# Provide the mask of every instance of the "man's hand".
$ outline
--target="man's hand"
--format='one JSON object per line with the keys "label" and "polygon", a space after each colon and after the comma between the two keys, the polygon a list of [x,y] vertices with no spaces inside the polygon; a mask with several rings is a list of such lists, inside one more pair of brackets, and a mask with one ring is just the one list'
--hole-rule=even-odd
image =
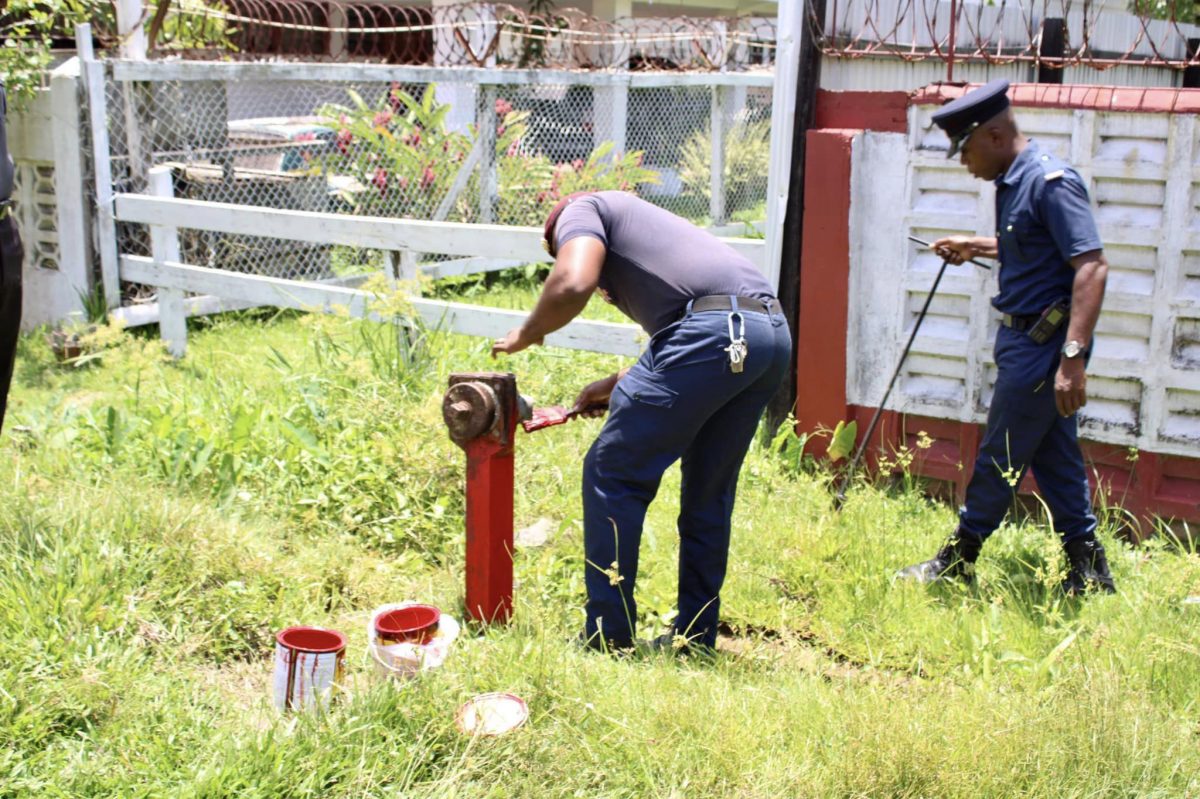
{"label": "man's hand", "polygon": [[932,243],[931,249],[939,256],[953,265],[960,265],[982,253],[975,245],[975,238],[961,235],[940,238]]}
{"label": "man's hand", "polygon": [[523,326],[510,330],[502,339],[496,339],[492,345],[491,354],[493,358],[502,353],[512,355],[534,345],[542,345],[543,338],[531,339],[526,336]]}
{"label": "man's hand", "polygon": [[579,416],[587,418],[596,418],[604,415],[604,408],[608,405],[611,395],[620,376],[620,373],[590,383],[584,387],[576,399],[571,411]]}
{"label": "man's hand", "polygon": [[1086,382],[1085,365],[1082,358],[1062,358],[1056,374],[1054,384],[1056,405],[1059,414],[1064,417],[1069,417],[1086,404]]}

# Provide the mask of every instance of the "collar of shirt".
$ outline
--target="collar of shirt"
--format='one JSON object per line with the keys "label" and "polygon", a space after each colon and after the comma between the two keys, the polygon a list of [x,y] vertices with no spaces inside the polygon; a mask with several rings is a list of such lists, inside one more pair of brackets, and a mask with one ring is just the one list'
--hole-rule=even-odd
{"label": "collar of shirt", "polygon": [[1004,174],[994,180],[996,187],[1012,186],[1019,182],[1021,176],[1026,169],[1037,161],[1037,156],[1040,151],[1034,139],[1029,139],[1027,145],[1016,158]]}

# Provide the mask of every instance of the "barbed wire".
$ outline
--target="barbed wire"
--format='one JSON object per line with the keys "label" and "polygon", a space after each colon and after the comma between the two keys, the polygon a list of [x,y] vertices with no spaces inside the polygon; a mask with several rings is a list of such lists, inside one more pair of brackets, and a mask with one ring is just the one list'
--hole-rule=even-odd
{"label": "barbed wire", "polygon": [[152,52],[200,58],[212,57],[248,59],[275,57],[341,61],[367,60],[391,63],[514,67],[694,69],[705,70],[736,69],[774,64],[776,28],[773,18],[747,16],[714,18],[674,17],[602,20],[576,9],[564,9],[540,15],[509,4],[469,3],[431,8],[336,0],[163,0],[147,7],[146,19]]}
{"label": "barbed wire", "polygon": [[[1118,66],[1152,66],[1180,70],[1200,64],[1188,41],[1200,38],[1200,26],[1177,19],[1171,5],[1166,19],[1144,12],[1122,10],[1095,0],[1044,0],[1032,3],[1007,0],[990,3],[937,0],[826,0],[822,20],[815,0],[806,0],[811,30],[817,32],[816,42],[825,56],[844,59],[887,58],[916,63],[931,59],[1004,65],[1021,62],[1053,68],[1088,67],[1102,71]],[[1044,19],[1064,20],[1064,47],[1062,55],[1041,53]]]}

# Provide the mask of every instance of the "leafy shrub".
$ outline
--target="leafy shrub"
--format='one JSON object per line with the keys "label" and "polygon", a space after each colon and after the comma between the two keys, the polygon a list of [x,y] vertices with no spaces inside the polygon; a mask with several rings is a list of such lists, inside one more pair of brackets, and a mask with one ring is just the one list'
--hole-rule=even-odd
{"label": "leafy shrub", "polygon": [[[770,119],[753,120],[739,119],[728,131],[725,138],[723,179],[726,195],[726,210],[731,214],[751,208],[762,201],[762,192],[755,187],[769,171],[770,153]],[[711,198],[712,138],[711,126],[694,134],[682,146],[680,176],[686,194],[703,197],[706,201]]]}
{"label": "leafy shrub", "polygon": [[[328,104],[316,111],[333,134],[331,143],[316,144],[307,157],[328,174],[352,177],[355,185],[341,190],[341,196],[357,214],[431,219],[446,197],[480,135],[473,127],[468,134],[449,130],[445,122],[452,107],[435,102],[435,85],[429,84],[419,101],[396,84],[374,105],[367,104],[359,94],[350,90],[351,106]],[[529,112],[516,109],[503,97],[496,101],[495,159],[497,186],[496,223],[538,225],[560,198],[581,190],[635,190],[639,184],[659,182],[657,172],[643,168],[641,152],[615,153],[612,142],[601,143],[587,159],[557,164],[544,154],[528,152],[527,141]],[[446,218],[458,221],[477,221],[480,178],[477,169],[453,203]]]}

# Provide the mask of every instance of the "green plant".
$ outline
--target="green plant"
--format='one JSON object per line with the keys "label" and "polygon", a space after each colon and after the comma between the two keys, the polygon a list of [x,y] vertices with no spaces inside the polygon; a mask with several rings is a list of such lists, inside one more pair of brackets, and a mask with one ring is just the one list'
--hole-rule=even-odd
{"label": "green plant", "polygon": [[[320,155],[312,155],[313,168],[354,178],[357,186],[342,192],[342,197],[356,213],[429,219],[443,203],[468,155],[477,144],[479,131],[472,129],[469,135],[448,130],[446,120],[451,107],[436,102],[436,86],[429,84],[419,102],[396,85],[374,105],[367,104],[356,92],[350,91],[351,106],[324,105],[317,112],[334,135],[333,146]],[[496,101],[495,159],[498,202],[495,209],[496,221],[505,224],[541,224],[549,210],[562,197],[581,190],[633,190],[640,184],[658,182],[657,172],[643,168],[641,152],[614,154],[612,142],[599,145],[588,158],[569,164],[555,164],[544,155],[525,151],[528,112],[515,109],[502,97]],[[477,169],[465,183],[461,195],[454,199],[448,218],[467,222],[476,220],[481,178]]]}
{"label": "green plant", "polygon": [[[727,212],[731,214],[750,209],[761,203],[761,193],[751,190],[769,172],[770,158],[770,119],[759,120],[739,119],[727,131],[724,139],[723,168],[723,183],[727,200]],[[711,125],[703,130],[692,134],[682,146],[680,165],[680,178],[687,194],[711,199],[712,139]]]}

